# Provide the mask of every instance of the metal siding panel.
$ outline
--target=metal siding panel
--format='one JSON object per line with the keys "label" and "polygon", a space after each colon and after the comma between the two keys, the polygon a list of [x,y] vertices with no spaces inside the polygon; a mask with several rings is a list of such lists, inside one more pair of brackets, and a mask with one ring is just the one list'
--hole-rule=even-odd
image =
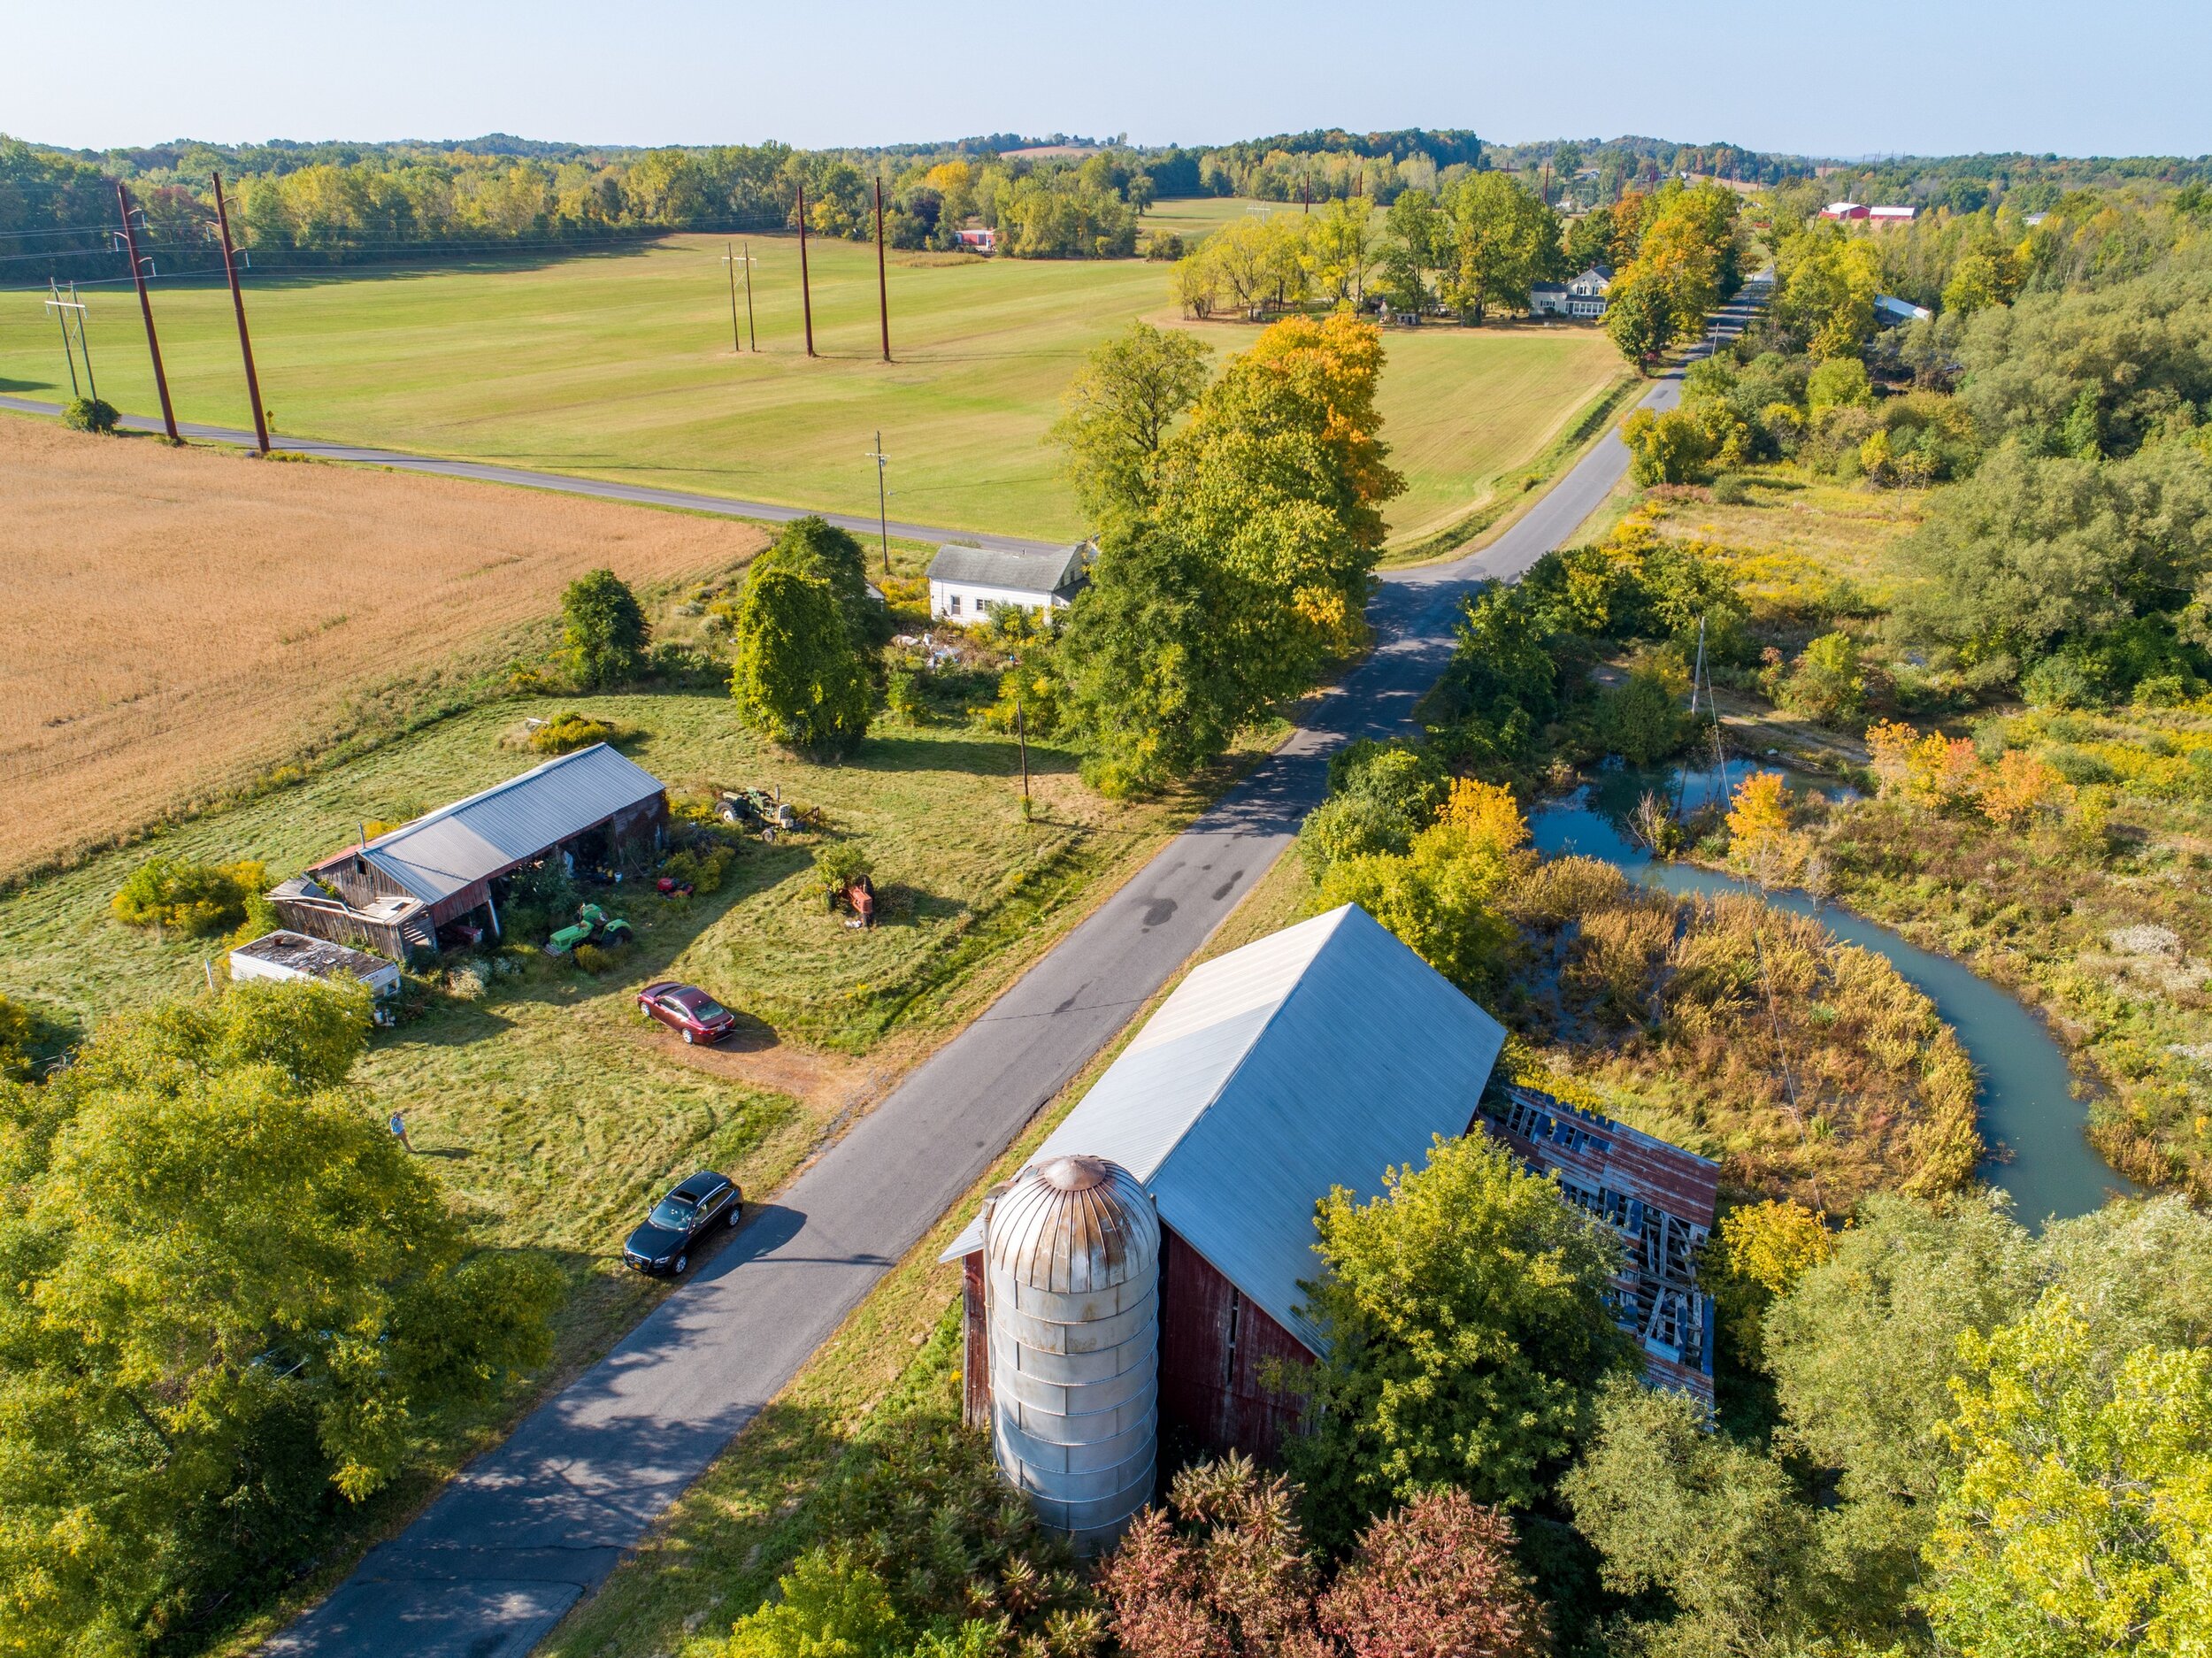
{"label": "metal siding panel", "polygon": [[557,758],[375,840],[365,855],[386,876],[426,902],[437,902],[472,882],[488,879],[654,799],[664,792],[660,781],[603,743]]}

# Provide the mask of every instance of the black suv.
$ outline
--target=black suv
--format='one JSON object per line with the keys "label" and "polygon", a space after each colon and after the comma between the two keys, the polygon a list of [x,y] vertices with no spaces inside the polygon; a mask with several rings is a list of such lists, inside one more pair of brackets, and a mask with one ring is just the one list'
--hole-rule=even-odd
{"label": "black suv", "polygon": [[689,1255],[712,1226],[737,1226],[742,1212],[742,1192],[732,1182],[714,1171],[702,1171],[686,1179],[655,1207],[648,1219],[634,1230],[625,1244],[625,1261],[631,1267],[648,1273],[683,1274],[689,1263]]}

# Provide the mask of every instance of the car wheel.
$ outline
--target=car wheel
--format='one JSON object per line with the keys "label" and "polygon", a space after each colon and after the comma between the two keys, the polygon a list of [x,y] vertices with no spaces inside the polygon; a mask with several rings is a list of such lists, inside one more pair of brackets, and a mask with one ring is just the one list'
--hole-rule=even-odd
{"label": "car wheel", "polygon": [[678,1255],[672,1264],[672,1276],[680,1277],[686,1271],[688,1263],[687,1252]]}
{"label": "car wheel", "polygon": [[681,1039],[686,1045],[692,1045],[695,1043],[696,1039],[693,1031],[688,1028],[685,1028],[680,1032]]}
{"label": "car wheel", "polygon": [[742,1199],[733,1200],[728,1214],[726,1224],[733,1231],[740,1224],[742,1214]]}

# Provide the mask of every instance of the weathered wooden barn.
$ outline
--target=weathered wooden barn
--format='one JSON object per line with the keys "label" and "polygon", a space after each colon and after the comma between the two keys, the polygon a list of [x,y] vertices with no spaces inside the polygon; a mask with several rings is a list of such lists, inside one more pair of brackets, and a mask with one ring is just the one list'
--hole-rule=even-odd
{"label": "weathered wooden barn", "polygon": [[495,937],[500,927],[495,883],[520,869],[558,856],[567,864],[615,862],[643,844],[658,844],[668,809],[663,783],[609,746],[603,742],[551,760],[506,781],[323,860],[269,894],[286,927],[336,943],[364,944],[395,960],[438,948],[438,929],[480,912],[487,930]]}
{"label": "weathered wooden barn", "polygon": [[[1323,1333],[1302,1315],[1300,1281],[1316,1275],[1314,1205],[1338,1185],[1365,1197],[1379,1194],[1386,1168],[1423,1162],[1433,1139],[1468,1132],[1504,1036],[1496,1022],[1362,910],[1348,905],[1199,966],[1185,979],[1031,1159],[1033,1169],[1067,1156],[1105,1158],[1128,1171],[1155,1201],[1160,1228],[1158,1393],[1160,1415],[1204,1445],[1271,1456],[1300,1420],[1302,1399],[1269,1387],[1271,1360],[1302,1366],[1322,1349]],[[979,1427],[994,1424],[981,1216],[944,1255],[964,1263],[967,1413]]]}
{"label": "weathered wooden barn", "polygon": [[1613,1225],[1622,1236],[1624,1269],[1615,1280],[1615,1310],[1622,1326],[1639,1339],[1651,1384],[1686,1391],[1709,1409],[1713,1401],[1714,1309],[1697,1282],[1697,1257],[1715,1223],[1719,1167],[1712,1162],[1611,1119],[1534,1090],[1508,1085],[1485,1101],[1483,1125],[1532,1170],[1556,1176],[1563,1197]]}

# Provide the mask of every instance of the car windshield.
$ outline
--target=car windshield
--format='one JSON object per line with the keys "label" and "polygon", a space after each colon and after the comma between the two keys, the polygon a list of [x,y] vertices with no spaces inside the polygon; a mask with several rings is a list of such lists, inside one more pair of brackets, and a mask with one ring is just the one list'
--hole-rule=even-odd
{"label": "car windshield", "polygon": [[672,1194],[663,1200],[651,1213],[649,1219],[652,1225],[673,1231],[683,1231],[689,1227],[695,1213],[695,1205],[684,1198]]}
{"label": "car windshield", "polygon": [[691,1009],[695,1016],[703,1020],[710,1020],[727,1015],[727,1009],[710,997],[701,995],[691,1002]]}

